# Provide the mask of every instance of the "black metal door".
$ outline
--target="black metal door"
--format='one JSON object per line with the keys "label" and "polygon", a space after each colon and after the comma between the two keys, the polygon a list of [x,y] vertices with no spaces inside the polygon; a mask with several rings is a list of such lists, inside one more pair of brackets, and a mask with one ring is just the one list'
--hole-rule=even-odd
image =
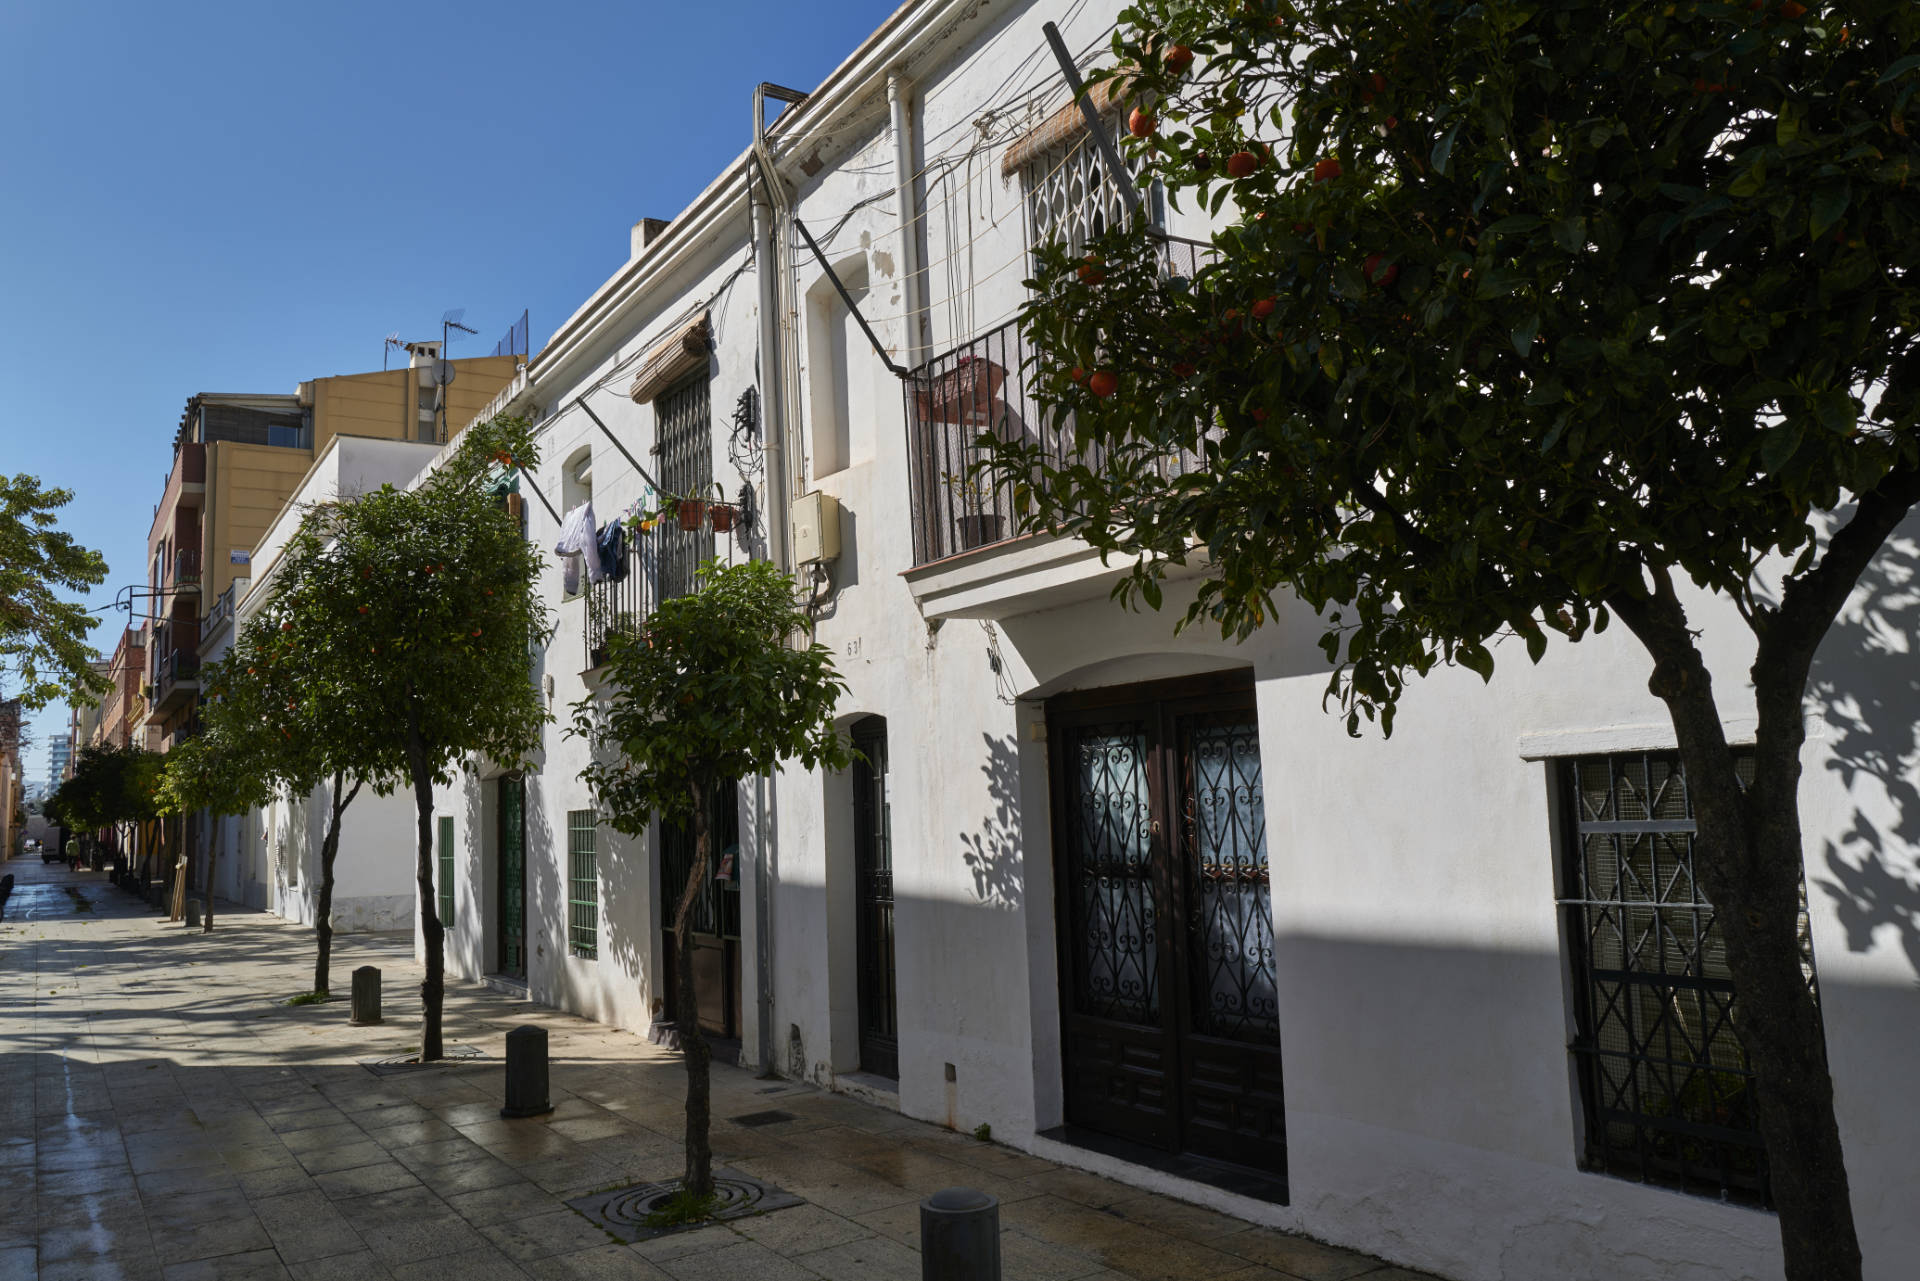
{"label": "black metal door", "polygon": [[853,745],[860,754],[853,767],[856,892],[859,1043],[861,1070],[885,1077],[898,1079],[897,998],[895,974],[893,864],[891,853],[889,777],[885,719],[873,716],[853,726]]}
{"label": "black metal door", "polygon": [[1284,1119],[1262,780],[1250,682],[1217,678],[1063,697],[1052,704],[1065,1100],[1068,1124],[1157,1147],[1284,1173]]}
{"label": "black metal door", "polygon": [[525,784],[521,776],[502,777],[498,783],[497,897],[498,901],[499,973],[523,979],[527,973],[525,930],[526,910],[524,822]]}

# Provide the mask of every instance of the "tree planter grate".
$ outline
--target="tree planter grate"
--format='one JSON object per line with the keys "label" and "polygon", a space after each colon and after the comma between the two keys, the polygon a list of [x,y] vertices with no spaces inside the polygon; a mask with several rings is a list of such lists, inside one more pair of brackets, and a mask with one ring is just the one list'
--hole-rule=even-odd
{"label": "tree planter grate", "polygon": [[733,1124],[748,1127],[758,1127],[792,1121],[798,1119],[794,1114],[776,1109],[740,1115],[730,1118]]}
{"label": "tree planter grate", "polygon": [[447,1045],[440,1059],[425,1063],[420,1063],[418,1052],[414,1051],[357,1059],[359,1064],[378,1076],[396,1075],[449,1066],[465,1066],[489,1058],[484,1051],[476,1047],[464,1045]]}
{"label": "tree planter grate", "polygon": [[719,1208],[706,1220],[661,1228],[647,1226],[647,1216],[672,1198],[681,1188],[680,1178],[643,1184],[593,1194],[565,1203],[571,1208],[626,1243],[642,1241],[727,1220],[742,1218],[804,1204],[801,1198],[728,1167],[715,1167],[713,1174]]}

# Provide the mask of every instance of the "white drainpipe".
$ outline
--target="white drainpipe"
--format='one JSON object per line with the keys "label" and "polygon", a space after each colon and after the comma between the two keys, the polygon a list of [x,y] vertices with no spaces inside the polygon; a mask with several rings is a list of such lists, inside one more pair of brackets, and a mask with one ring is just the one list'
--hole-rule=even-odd
{"label": "white drainpipe", "polygon": [[926,359],[926,317],[920,268],[920,215],[915,175],[912,101],[914,85],[902,73],[890,71],[887,86],[895,148],[895,167],[898,216],[902,230],[901,263],[905,283],[906,343],[901,359],[908,368],[916,368]]}

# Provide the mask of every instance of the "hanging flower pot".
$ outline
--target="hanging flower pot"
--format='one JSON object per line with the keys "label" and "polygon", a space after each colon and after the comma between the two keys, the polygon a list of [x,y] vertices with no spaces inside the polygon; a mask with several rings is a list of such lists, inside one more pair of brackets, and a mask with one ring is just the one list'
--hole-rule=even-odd
{"label": "hanging flower pot", "polygon": [[735,508],[728,504],[714,504],[708,509],[712,528],[715,533],[724,534],[732,531],[735,521]]}
{"label": "hanging flower pot", "polygon": [[704,522],[707,507],[707,503],[700,499],[684,499],[679,502],[677,510],[678,525],[681,530],[690,532],[699,529]]}

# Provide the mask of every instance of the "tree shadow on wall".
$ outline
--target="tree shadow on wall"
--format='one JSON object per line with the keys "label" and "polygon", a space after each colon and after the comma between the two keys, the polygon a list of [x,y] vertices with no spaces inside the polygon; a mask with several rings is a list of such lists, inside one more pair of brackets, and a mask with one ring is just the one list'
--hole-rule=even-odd
{"label": "tree shadow on wall", "polygon": [[974,895],[982,905],[1011,910],[1021,904],[1023,881],[1020,865],[1018,753],[1013,739],[982,734],[986,760],[981,769],[987,780],[990,810],[976,831],[961,833],[962,859],[973,879]]}
{"label": "tree shadow on wall", "polygon": [[1836,773],[1855,805],[1850,828],[1836,840],[1827,840],[1823,857],[1829,875],[1813,882],[1832,900],[1853,952],[1869,953],[1884,930],[1893,930],[1916,977],[1920,979],[1920,770],[1920,657],[1912,651],[1920,629],[1920,518],[1908,518],[1863,574],[1858,594],[1830,630],[1817,655],[1809,682],[1809,701],[1826,719],[1827,769]]}

